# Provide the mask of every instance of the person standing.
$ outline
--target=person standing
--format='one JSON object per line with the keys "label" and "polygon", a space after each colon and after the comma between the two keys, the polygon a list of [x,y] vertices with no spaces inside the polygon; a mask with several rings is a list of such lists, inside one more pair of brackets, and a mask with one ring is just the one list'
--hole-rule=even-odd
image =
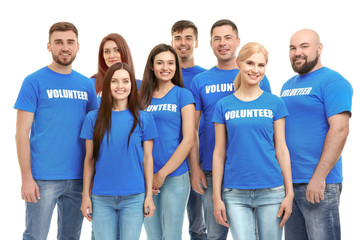
{"label": "person standing", "polygon": [[[194,77],[198,74],[207,70],[195,64],[194,51],[198,46],[198,30],[193,22],[186,20],[180,20],[173,24],[171,31],[172,35],[171,44],[179,56],[183,79],[185,88],[189,90]],[[191,240],[203,240],[207,239],[203,214],[202,199],[200,194],[194,191],[191,186],[190,194],[187,205],[187,212],[189,223],[189,232]],[[199,162],[202,163],[203,143],[203,115],[201,115],[199,130]]]}
{"label": "person standing", "polygon": [[257,233],[260,240],[281,240],[283,226],[291,214],[293,195],[290,161],[289,153],[285,142],[285,118],[288,114],[284,102],[278,97],[260,89],[259,84],[264,76],[268,60],[268,52],[261,44],[250,42],[243,46],[237,57],[237,64],[240,71],[234,81],[235,93],[220,99],[215,108],[213,119],[215,126],[215,145],[213,157],[213,188],[214,212],[217,222],[226,227],[230,227],[233,239],[238,240],[245,239],[249,240],[257,238]]}
{"label": "person standing", "polygon": [[14,107],[17,111],[16,136],[17,151],[22,179],[22,197],[26,203],[26,228],[22,239],[47,239],[53,209],[57,204],[58,214],[58,239],[79,239],[82,225],[83,217],[80,210],[81,203],[83,162],[85,154],[85,143],[80,137],[80,132],[83,121],[88,112],[97,108],[96,95],[93,85],[89,79],[72,69],[72,64],[79,49],[78,36],[78,31],[72,23],[64,22],[58,22],[51,26],[49,33],[49,40],[47,47],[53,58],[51,64],[31,74],[24,80]]}
{"label": "person standing", "polygon": [[159,44],[153,48],[149,55],[144,71],[144,75],[140,89],[140,99],[141,107],[153,115],[158,133],[158,137],[154,139],[153,155],[154,163],[154,171],[153,190],[158,193],[153,197],[156,208],[154,215],[150,218],[145,219],[144,224],[147,236],[149,240],[159,240],[164,239],[181,240],[184,215],[190,189],[190,184],[188,170],[186,163],[187,158],[195,140],[195,111],[194,100],[191,92],[183,87],[182,77],[178,57],[175,50],[169,45],[163,44]]}
{"label": "person standing", "polygon": [[349,82],[337,72],[322,65],[321,60],[321,55],[323,48],[319,35],[312,29],[303,29],[294,33],[290,40],[289,56],[293,70],[298,73],[284,84],[281,90],[281,97],[284,101],[289,112],[286,122],[286,139],[290,154],[295,196],[293,206],[293,212],[285,227],[285,239],[290,240],[302,239],[323,240],[341,239],[339,212],[339,203],[342,186],[342,159],[341,155],[349,132],[349,120],[351,116],[351,108],[353,91]]}
{"label": "person standing", "polygon": [[[213,114],[217,101],[226,96],[234,92],[233,82],[239,71],[236,64],[236,51],[240,44],[240,40],[237,27],[232,21],[226,19],[222,19],[213,24],[210,32],[211,38],[210,42],[213,52],[217,59],[217,65],[210,69],[197,75],[194,79],[191,85],[191,90],[194,96],[196,107],[195,128],[198,133],[200,116],[204,114],[204,145],[202,166],[199,165],[198,146],[197,141],[190,154],[191,183],[194,190],[202,195],[205,221],[207,230],[207,236],[209,240],[219,240],[226,239],[228,231],[226,227],[217,223],[213,213],[214,206],[212,196],[212,161],[215,142],[214,125],[212,121]],[[271,92],[268,80],[265,75],[263,79],[260,83],[260,88],[265,91]]]}

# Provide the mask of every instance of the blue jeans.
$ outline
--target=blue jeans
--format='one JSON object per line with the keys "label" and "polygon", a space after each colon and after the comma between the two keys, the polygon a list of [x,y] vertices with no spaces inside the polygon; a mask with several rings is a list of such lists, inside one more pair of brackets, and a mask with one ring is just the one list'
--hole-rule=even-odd
{"label": "blue jeans", "polygon": [[254,240],[257,238],[256,233],[256,225],[259,236],[259,239],[266,240],[281,240],[282,234],[282,228],[278,228],[282,218],[277,218],[277,214],[280,208],[281,203],[285,196],[285,191],[284,186],[274,187],[275,188],[246,190],[224,188],[223,191],[222,197],[226,207],[227,216],[232,236],[234,240],[239,240],[243,239],[250,240]]}
{"label": "blue jeans", "polygon": [[187,206],[187,212],[189,223],[189,229],[190,239],[193,240],[207,240],[206,229],[203,215],[203,207],[201,194],[200,194],[196,192],[191,188]]}
{"label": "blue jeans", "polygon": [[75,180],[35,180],[39,188],[40,194],[40,198],[37,203],[31,202],[26,202],[26,229],[23,235],[23,240],[45,240],[47,237],[50,225],[52,215],[55,205],[57,205],[58,213],[58,230],[57,239],[62,240],[72,240],[79,239],[81,231],[83,218],[82,214],[80,210],[82,198],[82,179],[77,179]]}
{"label": "blue jeans", "polygon": [[225,240],[227,237],[228,232],[228,228],[221,225],[217,223],[217,222],[214,215],[214,204],[212,196],[213,194],[212,173],[212,171],[204,171],[205,177],[206,175],[207,185],[207,189],[204,189],[205,193],[202,196],[203,201],[204,215],[207,232],[207,236],[209,240]]}
{"label": "blue jeans", "polygon": [[178,240],[182,240],[182,232],[185,209],[189,194],[190,186],[189,175],[187,171],[186,173],[178,176],[167,177],[160,189],[160,193],[158,195],[154,195],[153,198],[156,208],[154,215],[144,220],[144,225],[148,239],[151,240],[161,240],[165,239]]}
{"label": "blue jeans", "polygon": [[118,239],[135,240],[139,240],[144,217],[143,206],[145,197],[145,193],[138,193],[140,194],[135,194],[123,196],[108,196],[92,195],[93,214],[92,215],[92,227],[94,236],[96,240],[114,240]]}
{"label": "blue jeans", "polygon": [[285,226],[285,239],[288,240],[336,240],[341,239],[339,212],[339,206],[340,196],[342,188],[342,184],[326,184],[324,195],[324,200],[319,203],[312,204],[306,200],[306,191],[308,184],[293,184],[295,195],[293,205],[293,211]]}

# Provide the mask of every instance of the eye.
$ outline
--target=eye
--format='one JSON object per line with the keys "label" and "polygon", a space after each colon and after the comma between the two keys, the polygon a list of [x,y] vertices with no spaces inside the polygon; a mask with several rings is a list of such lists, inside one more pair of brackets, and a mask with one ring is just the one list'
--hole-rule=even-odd
{"label": "eye", "polygon": [[116,52],[120,52],[121,51],[117,48],[113,50]]}
{"label": "eye", "polygon": [[111,52],[108,50],[104,50],[105,55],[106,54],[109,54]]}
{"label": "eye", "polygon": [[220,41],[220,37],[216,37],[212,40],[216,41]]}

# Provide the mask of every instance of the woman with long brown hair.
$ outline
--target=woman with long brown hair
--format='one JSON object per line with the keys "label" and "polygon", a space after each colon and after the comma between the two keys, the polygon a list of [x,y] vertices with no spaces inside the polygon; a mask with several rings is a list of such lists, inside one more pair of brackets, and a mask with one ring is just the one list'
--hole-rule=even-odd
{"label": "woman with long brown hair", "polygon": [[100,108],[89,113],[84,122],[80,137],[86,139],[86,155],[84,164],[82,212],[85,218],[92,222],[93,230],[95,239],[139,239],[144,217],[149,217],[153,215],[155,208],[152,197],[153,167],[152,149],[153,145],[153,139],[158,135],[153,118],[150,114],[140,110],[135,78],[131,67],[121,62],[112,65],[105,74],[104,79]]}
{"label": "woman with long brown hair", "polygon": [[154,198],[154,202],[157,209],[153,217],[145,219],[144,224],[147,235],[149,240],[158,239],[164,239],[181,240],[183,222],[185,209],[190,189],[190,185],[187,165],[186,160],[193,145],[195,138],[195,111],[194,100],[191,92],[183,87],[182,76],[178,57],[175,51],[171,46],[164,44],[159,44],[153,48],[148,57],[140,90],[140,98],[141,107],[153,115],[157,128],[159,136],[154,139],[154,176],[153,189],[160,192]]}

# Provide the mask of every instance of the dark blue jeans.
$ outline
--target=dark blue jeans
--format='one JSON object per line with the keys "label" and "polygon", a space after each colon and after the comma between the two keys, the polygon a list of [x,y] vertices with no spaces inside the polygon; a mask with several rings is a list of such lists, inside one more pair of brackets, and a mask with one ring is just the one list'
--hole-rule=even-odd
{"label": "dark blue jeans", "polygon": [[319,203],[312,204],[306,200],[306,191],[308,184],[293,184],[295,196],[293,204],[293,211],[288,221],[285,225],[285,240],[337,240],[341,239],[340,227],[339,208],[340,195],[342,188],[342,183],[336,184],[326,184],[325,192],[324,193],[325,199]]}

